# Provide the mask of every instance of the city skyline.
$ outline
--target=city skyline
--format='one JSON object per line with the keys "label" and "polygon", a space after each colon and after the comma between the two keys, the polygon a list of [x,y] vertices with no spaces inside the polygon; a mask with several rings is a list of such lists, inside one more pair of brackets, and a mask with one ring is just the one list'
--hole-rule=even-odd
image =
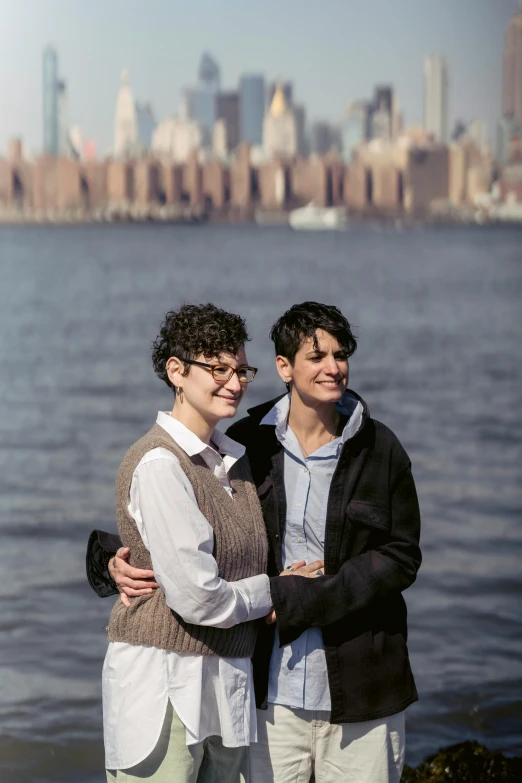
{"label": "city skyline", "polygon": [[[447,58],[450,77],[450,129],[457,118],[486,120],[491,138],[501,112],[502,55],[507,24],[518,6],[516,0],[461,0],[457,10],[446,0],[438,4],[436,14],[430,3],[396,0],[392,15],[382,0],[374,0],[370,22],[367,10],[359,0],[323,3],[321,10],[292,2],[277,5],[267,0],[262,17],[231,0],[229,26],[195,23],[194,14],[209,22],[216,16],[210,4],[201,0],[174,24],[179,4],[150,0],[146,11],[135,2],[104,4],[103,29],[97,25],[96,11],[101,13],[101,2],[93,0],[88,9],[72,8],[53,0],[46,0],[45,13],[26,0],[3,0],[4,24],[0,33],[0,150],[5,150],[9,138],[20,134],[28,148],[39,152],[42,145],[41,52],[49,43],[58,49],[61,71],[68,87],[69,115],[73,124],[79,125],[85,138],[94,138],[102,155],[111,145],[115,102],[121,69],[128,66],[135,99],[151,104],[158,120],[178,112],[182,87],[194,81],[202,51],[209,50],[220,64],[224,90],[236,88],[241,74],[259,72],[270,82],[278,77],[293,83],[298,102],[305,105],[311,122],[320,119],[338,123],[349,104],[371,93],[376,82],[392,83],[408,125],[422,123],[424,58],[436,52]],[[352,26],[357,24],[358,35],[351,39],[346,30],[343,49],[336,45],[338,29],[347,16],[347,10],[352,12]],[[173,47],[165,50],[167,22],[158,23],[157,10],[172,18]],[[118,30],[110,18],[120,15],[120,31],[107,37],[107,27]],[[286,29],[292,9],[297,21],[291,32]],[[239,28],[247,31],[234,42],[228,39]],[[23,27],[30,6],[32,27]],[[340,18],[331,26],[332,13]],[[24,30],[24,46],[18,39]],[[205,30],[212,28],[212,41]],[[273,20],[267,19],[274,6]]]}

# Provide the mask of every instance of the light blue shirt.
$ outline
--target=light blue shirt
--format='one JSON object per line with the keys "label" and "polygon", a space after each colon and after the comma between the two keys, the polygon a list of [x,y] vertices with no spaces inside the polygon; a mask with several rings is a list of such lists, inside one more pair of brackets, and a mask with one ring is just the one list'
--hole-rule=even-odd
{"label": "light blue shirt", "polygon": [[[305,458],[294,434],[287,424],[290,401],[289,395],[282,398],[261,421],[261,425],[275,425],[275,433],[284,450],[284,475],[287,509],[285,529],[282,543],[283,561],[285,568],[300,559],[309,562],[324,558],[324,542],[327,506],[330,486],[340,453],[345,442],[355,434],[361,425],[363,407],[361,403],[347,392],[336,408],[349,418],[341,435]],[[324,648],[321,628],[310,628],[291,644],[279,648],[279,637],[276,631],[270,666],[268,697],[268,702],[308,710],[331,710],[331,704]]]}

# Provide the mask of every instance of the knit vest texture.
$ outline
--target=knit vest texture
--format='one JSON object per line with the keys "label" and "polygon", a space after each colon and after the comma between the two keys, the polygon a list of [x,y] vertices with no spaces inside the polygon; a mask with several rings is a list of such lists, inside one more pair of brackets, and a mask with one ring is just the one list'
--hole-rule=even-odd
{"label": "knit vest texture", "polygon": [[[267,542],[266,531],[257,495],[246,455],[236,461],[227,475],[233,491],[232,498],[200,456],[189,457],[162,427],[156,423],[149,432],[129,449],[120,466],[116,484],[116,505],[118,526],[123,545],[129,547],[131,552],[130,562],[134,567],[152,569],[151,557],[128,510],[130,489],[134,472],[143,456],[152,449],[159,447],[167,449],[177,457],[193,488],[198,507],[214,530],[214,554],[221,579],[231,582],[266,572],[267,558]],[[131,606],[127,609],[118,598],[112,610],[108,631],[109,640],[139,645],[147,645],[181,652],[228,657],[252,657],[257,634],[257,625],[255,621],[246,622],[227,629],[190,624],[168,607],[162,589],[157,589],[151,594],[130,598]]]}

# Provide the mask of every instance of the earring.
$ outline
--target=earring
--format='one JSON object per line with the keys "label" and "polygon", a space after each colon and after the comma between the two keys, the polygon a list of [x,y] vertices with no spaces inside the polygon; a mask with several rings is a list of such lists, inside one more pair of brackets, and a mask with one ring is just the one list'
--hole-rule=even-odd
{"label": "earring", "polygon": [[183,388],[178,386],[177,388],[176,386],[176,394],[180,401],[181,402],[183,402]]}

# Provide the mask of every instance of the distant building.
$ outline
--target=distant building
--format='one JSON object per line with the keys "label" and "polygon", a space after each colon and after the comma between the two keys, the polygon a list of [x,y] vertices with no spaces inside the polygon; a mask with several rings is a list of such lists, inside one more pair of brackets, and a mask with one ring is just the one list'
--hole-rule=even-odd
{"label": "distant building", "polygon": [[205,87],[198,87],[194,88],[187,88],[183,91],[181,116],[190,121],[195,122],[199,124],[203,132],[203,145],[208,145],[216,118],[216,103],[217,93]]}
{"label": "distant building", "polygon": [[285,82],[281,83],[277,82],[270,82],[267,87],[265,99],[265,108],[267,109],[271,106],[276,90],[278,89],[282,90],[286,104],[290,108],[292,108],[294,103],[293,96],[293,82]]}
{"label": "distant building", "polygon": [[349,107],[344,118],[341,131],[342,135],[342,144],[343,158],[347,163],[351,160],[356,149],[369,138],[369,119],[371,115],[370,105],[367,102],[359,101]]}
{"label": "distant building", "polygon": [[451,141],[458,141],[462,137],[466,135],[468,130],[468,126],[467,123],[460,119],[458,119],[455,124],[454,128],[451,135]]}
{"label": "distant building", "polygon": [[263,122],[265,111],[265,80],[262,75],[254,74],[240,76],[239,89],[240,140],[250,143],[252,145],[261,145],[263,133]]}
{"label": "distant building", "polygon": [[59,155],[60,139],[59,112],[59,91],[58,58],[56,50],[51,47],[44,49],[43,58],[43,147],[45,153],[56,157]]}
{"label": "distant building", "polygon": [[240,104],[239,93],[234,91],[228,92],[221,92],[217,94],[216,103],[216,122],[221,120],[225,123],[226,131],[226,140],[227,150],[232,151],[238,146],[240,139]]}
{"label": "distant building", "polygon": [[469,124],[467,132],[468,137],[473,140],[481,152],[486,153],[489,151],[489,144],[487,126],[483,120],[475,119]]}
{"label": "distant building", "polygon": [[226,121],[218,118],[215,123],[212,136],[212,152],[214,156],[221,160],[226,160],[229,155],[229,146]]}
{"label": "distant building", "polygon": [[329,123],[320,121],[314,123],[311,128],[311,140],[310,144],[311,148],[311,152],[319,155],[323,155],[340,146],[338,129],[334,127]]}
{"label": "distant building", "polygon": [[202,147],[203,131],[198,123],[182,118],[172,117],[165,120],[158,125],[153,133],[152,148],[153,152],[162,157],[166,157],[176,162],[183,163],[187,161],[192,151]]}
{"label": "distant building", "polygon": [[505,165],[508,161],[510,156],[510,151],[511,145],[514,139],[521,135],[522,128],[517,121],[514,116],[502,117],[498,125],[497,132],[497,148],[496,152],[498,161],[501,165]]}
{"label": "distant building", "polygon": [[270,159],[277,156],[288,158],[293,157],[297,154],[298,146],[297,124],[294,113],[287,103],[282,86],[278,86],[275,90],[271,104],[265,115],[263,130],[263,144],[265,155]]}
{"label": "distant building", "polygon": [[141,151],[148,151],[152,149],[152,137],[157,124],[150,103],[136,103],[136,113],[137,127],[138,143]]}
{"label": "distant building", "polygon": [[410,126],[402,130],[399,136],[398,143],[401,148],[417,147],[427,147],[432,145],[433,141],[430,135],[423,126]]}
{"label": "distant building", "polygon": [[68,135],[68,139],[70,148],[70,152],[73,158],[77,159],[82,159],[84,155],[84,143],[80,128],[76,125],[71,128]]}
{"label": "distant building", "polygon": [[124,158],[134,156],[137,152],[139,148],[137,118],[136,108],[132,92],[129,84],[128,71],[123,69],[121,77],[121,84],[117,99],[115,117],[113,156],[116,158]]}
{"label": "distant building", "polygon": [[399,103],[395,94],[393,96],[392,108],[391,121],[391,134],[394,141],[398,139],[402,132],[404,128],[404,116],[400,108]]}
{"label": "distant building", "polygon": [[58,121],[59,135],[58,154],[61,156],[69,156],[71,153],[71,145],[69,139],[69,131],[68,108],[66,82],[60,79],[57,84],[58,108]]}
{"label": "distant building", "polygon": [[394,104],[394,93],[392,85],[379,85],[375,87],[374,106],[375,110],[382,110],[387,112],[391,117],[393,112]]}
{"label": "distant building", "polygon": [[220,90],[221,84],[221,73],[219,64],[213,56],[207,52],[204,52],[200,60],[198,72],[198,86],[202,88],[206,88],[216,93]]}
{"label": "distant building", "polygon": [[381,106],[381,108],[374,110],[371,115],[370,128],[370,136],[372,140],[378,140],[386,142],[391,142],[392,138],[392,115],[385,106]]}
{"label": "distant building", "polygon": [[196,122],[200,125],[203,132],[203,146],[210,145],[214,124],[217,118],[217,96],[220,89],[221,79],[220,67],[214,57],[205,51],[200,60],[198,71],[198,82],[196,87],[185,88],[182,97],[182,117],[190,121]]}
{"label": "distant building", "polygon": [[375,87],[373,103],[370,107],[369,118],[369,138],[378,140],[389,141],[393,138],[394,121],[395,101],[394,91],[392,85],[379,85]]}
{"label": "distant building", "polygon": [[328,123],[320,121],[317,121],[312,124],[310,132],[310,144],[312,154],[325,155],[330,149],[330,127]]}
{"label": "distant building", "polygon": [[306,134],[306,110],[304,105],[294,105],[293,110],[296,124],[297,134],[297,152],[300,156],[305,157],[309,154],[309,147]]}
{"label": "distant building", "polygon": [[512,17],[509,23],[505,38],[504,59],[503,90],[503,117],[514,117],[520,126],[522,126],[522,0],[519,0],[519,8]]}
{"label": "distant building", "polygon": [[447,144],[449,139],[448,130],[448,71],[445,59],[439,55],[426,58],[424,72],[424,124],[426,129],[438,143]]}

